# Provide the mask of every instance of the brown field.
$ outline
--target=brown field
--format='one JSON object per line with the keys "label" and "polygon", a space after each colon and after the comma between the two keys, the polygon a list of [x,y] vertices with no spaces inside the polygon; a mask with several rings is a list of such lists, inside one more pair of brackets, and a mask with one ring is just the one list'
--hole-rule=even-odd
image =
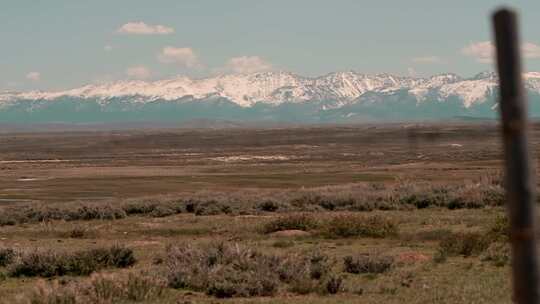
{"label": "brown field", "polygon": [[[33,303],[320,303],[511,303],[509,264],[497,246],[507,248],[505,241],[490,234],[504,213],[500,197],[501,148],[498,127],[490,124],[396,125],[337,126],[271,129],[183,130],[160,130],[73,132],[0,133],[0,225],[0,301],[29,303],[33,293],[39,295]],[[279,260],[294,256],[298,265],[314,251],[326,256],[327,268],[321,277],[299,277],[288,281],[275,279],[275,288],[267,294],[246,294],[244,285],[254,286],[254,279],[270,269],[249,269],[264,262],[247,260],[248,266],[229,265],[203,270],[212,273],[201,287],[190,281],[180,287],[171,285],[172,249],[190,244],[195,252],[213,250],[209,243],[246,247]],[[128,268],[103,267],[89,273],[46,276],[46,282],[29,273],[22,276],[13,275],[14,266],[32,251],[65,254],[117,244],[133,250],[136,263]],[[90,285],[104,278],[139,275],[142,270],[161,291],[145,296],[129,296],[132,287],[106,287],[123,291],[116,295],[88,291]],[[388,270],[356,274],[346,271],[343,258],[369,254],[375,263],[385,256],[392,261]],[[348,234],[332,229],[335,224],[350,218],[368,225]],[[376,235],[370,222],[374,217],[396,228],[395,233]],[[100,210],[97,216],[64,215],[81,206],[92,206]],[[2,248],[11,248],[18,252],[14,261],[2,268]],[[540,126],[533,126],[533,149],[539,156]],[[121,214],[118,219],[111,219],[100,208],[117,208]],[[331,279],[341,281],[335,294],[327,289]],[[76,294],[71,302],[62,297],[67,290]],[[139,211],[129,211],[128,203],[136,204]],[[473,251],[455,250],[465,244]],[[143,206],[151,205],[152,210],[141,211]]]}
{"label": "brown field", "polygon": [[77,133],[64,133],[0,134],[0,199],[4,201],[15,200],[63,201],[136,197],[155,194],[191,192],[203,189],[213,189],[309,187],[359,182],[390,182],[401,179],[452,181],[479,176],[490,170],[499,170],[501,155],[498,131],[495,127],[487,125],[457,126],[409,126],[398,125],[385,127],[377,126],[247,130],[201,130]]}

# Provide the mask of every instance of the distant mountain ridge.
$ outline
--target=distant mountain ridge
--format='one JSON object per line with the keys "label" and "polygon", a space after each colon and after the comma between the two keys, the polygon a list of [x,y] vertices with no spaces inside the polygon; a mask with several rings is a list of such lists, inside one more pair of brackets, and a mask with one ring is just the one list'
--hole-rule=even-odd
{"label": "distant mountain ridge", "polygon": [[[184,77],[155,81],[121,81],[96,85],[89,85],[65,91],[51,92],[32,91],[28,92],[0,92],[0,122],[98,122],[153,121],[179,122],[197,119],[212,119],[236,121],[278,121],[299,123],[308,122],[356,122],[380,120],[423,120],[444,119],[460,116],[493,118],[496,114],[497,77],[494,73],[484,72],[470,78],[464,78],[454,74],[442,74],[424,78],[407,77],[384,74],[369,75],[350,71],[332,73],[318,77],[306,77],[287,72],[269,72],[249,74],[235,74],[199,79]],[[532,115],[540,116],[540,72],[530,72],[523,75],[531,100]]]}

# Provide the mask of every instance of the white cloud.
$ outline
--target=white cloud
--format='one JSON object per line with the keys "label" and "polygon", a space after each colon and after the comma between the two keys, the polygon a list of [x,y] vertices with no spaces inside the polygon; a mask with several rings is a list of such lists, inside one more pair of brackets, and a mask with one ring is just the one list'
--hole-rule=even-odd
{"label": "white cloud", "polygon": [[525,58],[529,58],[533,59],[540,58],[540,46],[533,43],[527,42],[526,42],[522,44],[522,51],[525,57]]}
{"label": "white cloud", "polygon": [[151,75],[151,71],[147,68],[143,66],[133,66],[135,67],[131,67],[126,70],[126,75],[130,77],[130,78],[141,79],[146,79],[150,77]]}
{"label": "white cloud", "polygon": [[226,63],[225,70],[230,71],[234,73],[254,73],[259,72],[268,71],[273,69],[272,65],[263,59],[258,56],[243,56],[237,57],[232,58]]}
{"label": "white cloud", "polygon": [[41,74],[38,72],[37,72],[33,71],[35,72],[29,72],[26,76],[27,79],[33,81],[39,81],[41,78]]}
{"label": "white cloud", "polygon": [[[495,54],[495,49],[493,43],[489,41],[478,42],[472,43],[465,47],[461,49],[461,54],[475,58],[478,62],[485,63],[490,63],[493,61]],[[536,44],[530,42],[526,42],[521,45],[522,56],[527,59],[535,59],[540,58],[540,46]]]}
{"label": "white cloud", "polygon": [[485,63],[491,63],[494,55],[494,48],[492,43],[488,41],[484,41],[482,42],[478,42],[472,43],[461,49],[462,54],[467,56],[474,57],[478,62]]}
{"label": "white cloud", "polygon": [[130,22],[121,26],[117,31],[117,33],[125,34],[148,35],[165,35],[174,33],[174,29],[163,25],[150,25],[143,22]]}
{"label": "white cloud", "polygon": [[432,64],[437,63],[442,63],[443,61],[440,57],[436,56],[423,56],[421,57],[416,57],[412,59],[413,62],[418,63]]}
{"label": "white cloud", "polygon": [[176,64],[190,68],[200,67],[200,65],[198,57],[195,53],[192,48],[179,48],[168,46],[169,47],[164,47],[158,55],[158,60],[163,63],[172,63]]}
{"label": "white cloud", "polygon": [[104,45],[104,50],[108,52],[113,50],[113,47],[110,45],[106,45],[105,47]]}

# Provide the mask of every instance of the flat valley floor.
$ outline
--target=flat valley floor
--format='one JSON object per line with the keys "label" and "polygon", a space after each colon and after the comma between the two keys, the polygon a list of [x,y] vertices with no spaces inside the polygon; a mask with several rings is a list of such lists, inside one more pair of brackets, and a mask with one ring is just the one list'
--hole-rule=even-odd
{"label": "flat valley floor", "polygon": [[[115,131],[0,133],[0,295],[0,300],[9,303],[129,303],[133,302],[154,303],[511,303],[510,277],[501,184],[502,154],[499,127],[494,124],[393,124],[385,125],[324,126],[254,129],[183,129]],[[132,251],[135,262],[125,265],[93,263],[91,271],[79,272],[46,266],[68,256],[110,246],[122,246]],[[539,156],[540,126],[534,125],[531,136],[533,151]],[[122,292],[99,292],[96,285],[122,281],[111,288]],[[142,283],[129,281],[130,275],[143,277]],[[135,287],[152,284],[154,290]],[[296,274],[285,273],[287,269],[298,269]],[[36,298],[57,300],[37,302]],[[73,300],[61,302],[62,296]]]}

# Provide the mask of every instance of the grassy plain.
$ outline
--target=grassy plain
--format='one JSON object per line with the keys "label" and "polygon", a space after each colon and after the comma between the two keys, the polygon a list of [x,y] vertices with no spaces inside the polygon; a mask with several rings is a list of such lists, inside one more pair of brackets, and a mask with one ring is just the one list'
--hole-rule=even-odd
{"label": "grassy plain", "polygon": [[[168,303],[511,303],[509,272],[505,239],[493,239],[490,233],[504,214],[500,196],[501,151],[498,127],[489,124],[395,125],[334,126],[262,129],[198,130],[144,130],[130,131],[11,133],[0,134],[0,224],[0,247],[16,251],[15,258],[2,267],[0,250],[0,302],[29,302],[37,294],[33,303],[129,302]],[[91,275],[70,275],[41,278],[30,275],[23,277],[14,276],[12,269],[31,252],[69,253],[118,245],[132,249],[137,262],[131,267],[98,269]],[[205,281],[178,262],[189,257],[193,262],[213,258],[200,255],[214,246],[230,246],[234,255],[246,251],[244,264],[211,264]],[[143,271],[160,291],[141,296],[131,295],[137,283],[108,287],[123,290],[119,296],[89,290],[104,278],[120,278],[131,273],[139,275]],[[368,224],[374,217],[394,227],[396,233],[382,234],[365,233],[380,226],[354,227],[345,223],[342,230],[329,229],[348,217]],[[275,278],[269,283],[258,277],[270,268],[278,272],[287,262],[300,268],[297,279]],[[322,277],[305,275],[302,270],[313,274],[314,262],[305,262],[314,251],[325,256]],[[347,256],[357,259],[361,273],[351,273],[345,262]],[[540,149],[540,127],[535,125],[532,136],[534,150]],[[384,262],[380,257],[389,258],[389,267],[383,271],[368,270]],[[274,261],[266,268],[251,268],[268,260]],[[253,291],[245,286],[262,284],[262,291]],[[174,285],[174,275],[183,277],[182,286]],[[76,294],[71,301],[64,295],[67,290]],[[228,255],[222,250],[220,259],[225,261]],[[108,216],[113,208],[118,216]]]}

